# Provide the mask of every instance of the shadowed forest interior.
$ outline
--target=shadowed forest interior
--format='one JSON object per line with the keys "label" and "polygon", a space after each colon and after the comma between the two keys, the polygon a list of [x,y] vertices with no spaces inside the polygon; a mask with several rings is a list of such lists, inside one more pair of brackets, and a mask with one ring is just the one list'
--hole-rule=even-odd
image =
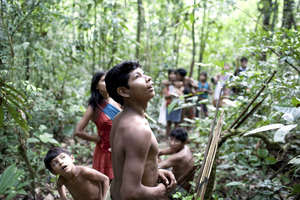
{"label": "shadowed forest interior", "polygon": [[[58,177],[52,174],[45,168],[44,159],[49,149],[56,146],[66,149],[74,156],[76,165],[92,166],[95,143],[74,137],[75,127],[87,110],[92,77],[98,71],[107,72],[114,66],[124,61],[133,60],[140,63],[144,72],[152,78],[155,95],[148,104],[146,112],[148,121],[161,149],[168,147],[170,142],[169,133],[177,126],[186,130],[188,137],[186,144],[192,152],[195,169],[195,174],[191,182],[191,189],[185,194],[178,192],[173,195],[174,199],[191,200],[197,196],[199,183],[205,185],[205,199],[259,199],[281,200],[286,199],[300,199],[300,36],[299,32],[300,20],[300,0],[290,0],[119,0],[0,0],[0,199],[9,199],[48,200],[59,199],[56,184]],[[211,166],[206,180],[200,183],[205,161]],[[165,119],[166,115],[180,110],[181,114],[178,122],[171,119]],[[87,123],[86,132],[97,135],[97,127],[92,123]],[[185,78],[181,80],[175,78],[182,70],[186,72]],[[211,154],[206,148],[214,144],[217,149]],[[219,131],[220,136],[215,141],[213,135]],[[170,84],[177,94],[170,94]],[[174,71],[174,80],[167,75]],[[160,159],[165,160],[168,156],[162,155]],[[167,94],[173,96],[169,102]]]}

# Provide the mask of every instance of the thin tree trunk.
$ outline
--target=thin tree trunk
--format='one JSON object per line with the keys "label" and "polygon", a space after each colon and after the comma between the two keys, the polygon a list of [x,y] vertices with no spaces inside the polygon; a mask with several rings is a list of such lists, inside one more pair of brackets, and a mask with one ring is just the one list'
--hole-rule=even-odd
{"label": "thin tree trunk", "polygon": [[195,37],[195,14],[196,0],[194,0],[193,8],[192,17],[193,15],[192,26],[192,59],[190,67],[190,72],[189,77],[192,77],[194,67],[195,63],[196,46]]}
{"label": "thin tree trunk", "polygon": [[137,27],[136,44],[136,54],[135,56],[138,61],[140,57],[140,40],[142,28],[142,22],[143,24],[142,19],[142,0],[137,0],[137,8],[138,12],[137,21]]}
{"label": "thin tree trunk", "polygon": [[[115,54],[117,51],[117,46],[118,42],[117,39],[118,41],[117,36],[117,31],[118,31],[116,26],[117,25],[113,24],[113,36],[112,47],[111,58],[108,64],[108,67],[110,67],[114,64],[114,60]],[[117,9],[117,2],[114,2],[113,11],[113,17],[115,17]]]}
{"label": "thin tree trunk", "polygon": [[[205,0],[204,3],[203,11],[202,24],[200,38],[200,44],[199,57],[198,62],[201,63],[203,62],[203,58],[206,44],[206,40],[208,36],[208,27],[205,26],[208,26],[206,21],[207,11],[207,0]],[[198,81],[199,79],[201,70],[201,66],[199,66],[198,69]],[[206,28],[206,32],[205,30]]]}
{"label": "thin tree trunk", "polygon": [[93,37],[92,37],[93,39],[92,44],[93,42],[92,55],[92,74],[94,74],[96,65],[96,46],[97,36],[96,32],[97,33],[96,29],[97,15],[97,2],[98,1],[94,0],[94,28]]}
{"label": "thin tree trunk", "polygon": [[282,24],[282,28],[290,29],[294,26],[296,29],[296,25],[294,17],[293,9],[295,4],[294,0],[284,0],[283,11]]}

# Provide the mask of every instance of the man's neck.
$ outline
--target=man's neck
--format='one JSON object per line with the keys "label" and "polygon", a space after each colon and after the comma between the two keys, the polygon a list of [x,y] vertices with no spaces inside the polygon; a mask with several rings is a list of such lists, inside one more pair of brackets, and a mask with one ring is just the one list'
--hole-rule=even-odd
{"label": "man's neck", "polygon": [[124,111],[131,111],[135,112],[140,115],[144,117],[145,115],[145,111],[147,107],[147,102],[145,103],[139,103],[130,101],[126,101],[125,103],[124,101]]}

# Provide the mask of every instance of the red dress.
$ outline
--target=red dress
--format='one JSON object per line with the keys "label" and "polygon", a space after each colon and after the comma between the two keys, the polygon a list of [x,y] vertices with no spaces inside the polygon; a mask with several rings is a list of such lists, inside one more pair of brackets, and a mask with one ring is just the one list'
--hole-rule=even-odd
{"label": "red dress", "polygon": [[111,157],[110,140],[110,132],[112,125],[112,121],[110,117],[103,112],[104,107],[108,104],[104,103],[100,108],[98,111],[97,119],[93,122],[96,124],[97,128],[98,134],[100,137],[100,142],[96,144],[93,157],[93,168],[99,171],[109,177],[109,179],[113,179],[113,173]]}

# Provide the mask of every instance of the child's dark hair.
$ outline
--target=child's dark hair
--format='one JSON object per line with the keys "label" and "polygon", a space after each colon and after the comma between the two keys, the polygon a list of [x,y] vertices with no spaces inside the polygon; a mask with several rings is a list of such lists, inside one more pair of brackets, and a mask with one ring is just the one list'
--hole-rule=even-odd
{"label": "child's dark hair", "polygon": [[105,79],[106,87],[108,93],[110,97],[120,104],[123,105],[124,101],[123,102],[123,97],[118,94],[117,89],[117,88],[122,87],[124,87],[129,88],[128,84],[129,76],[130,72],[142,66],[138,62],[132,61],[125,61],[115,66],[111,69],[110,69],[106,75]]}
{"label": "child's dark hair", "polygon": [[188,137],[188,135],[185,129],[183,128],[177,128],[173,129],[170,133],[170,136],[175,138],[176,139],[182,142],[183,143],[187,141]]}
{"label": "child's dark hair", "polygon": [[91,87],[90,89],[91,95],[88,101],[88,104],[94,109],[92,110],[96,110],[100,104],[102,104],[104,100],[104,98],[100,92],[99,91],[97,87],[98,87],[98,84],[99,80],[106,74],[103,72],[96,72],[93,76],[92,78]]}
{"label": "child's dark hair", "polygon": [[172,74],[170,73],[175,73],[175,70],[173,69],[168,69],[168,75]]}
{"label": "child's dark hair", "polygon": [[201,71],[200,76],[202,75],[203,77],[204,75],[207,80],[207,72],[202,72]]}
{"label": "child's dark hair", "polygon": [[187,73],[187,71],[185,69],[181,68],[180,68],[176,70],[176,74],[177,73],[183,77],[185,77]]}
{"label": "child's dark hair", "polygon": [[248,62],[248,61],[247,57],[245,57],[243,56],[240,60],[240,62]]}
{"label": "child's dark hair", "polygon": [[44,159],[44,163],[46,168],[51,172],[53,172],[52,169],[51,165],[51,161],[60,154],[63,153],[65,153],[69,155],[71,154],[66,150],[62,148],[57,147],[53,147],[55,148],[50,149],[47,153]]}

